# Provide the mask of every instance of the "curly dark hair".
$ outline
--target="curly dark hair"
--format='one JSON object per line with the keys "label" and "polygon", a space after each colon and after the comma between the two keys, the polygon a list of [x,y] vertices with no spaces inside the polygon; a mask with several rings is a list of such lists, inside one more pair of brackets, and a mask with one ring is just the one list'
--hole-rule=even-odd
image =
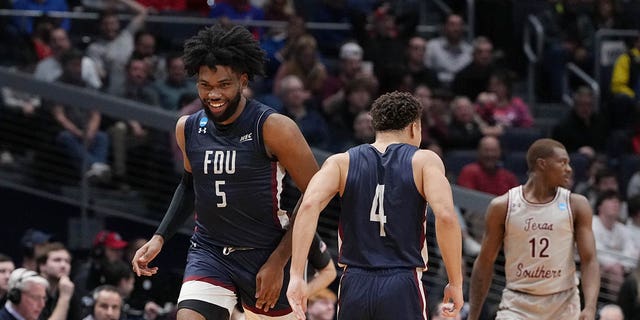
{"label": "curly dark hair", "polygon": [[214,69],[219,65],[224,66],[229,66],[234,72],[247,74],[251,81],[254,75],[264,75],[265,52],[260,48],[259,44],[245,27],[239,26],[224,27],[219,24],[217,24],[200,31],[194,36],[187,40],[184,45],[184,58],[185,68],[190,77],[198,73],[200,67],[204,65]]}
{"label": "curly dark hair", "polygon": [[385,131],[400,130],[404,128],[421,117],[422,111],[422,107],[419,101],[410,93],[394,91],[389,93],[384,94],[375,100],[372,106],[371,113],[373,120],[373,126],[376,131]]}

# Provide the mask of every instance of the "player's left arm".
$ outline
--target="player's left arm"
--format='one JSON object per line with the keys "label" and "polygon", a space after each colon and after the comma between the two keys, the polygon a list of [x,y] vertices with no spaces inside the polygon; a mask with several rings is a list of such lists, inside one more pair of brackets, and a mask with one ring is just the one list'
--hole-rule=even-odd
{"label": "player's left arm", "polygon": [[[277,158],[287,171],[298,188],[304,193],[312,177],[318,170],[318,165],[310,148],[296,124],[288,117],[278,114],[272,114],[266,120],[263,127],[263,138],[268,153]],[[283,271],[291,255],[291,228],[289,228],[274,251],[258,273],[256,281],[256,296],[257,300],[256,307],[266,310],[275,305],[282,287]]]}
{"label": "player's left arm", "polygon": [[600,276],[599,265],[596,254],[595,241],[592,229],[592,217],[593,215],[591,207],[588,201],[584,196],[577,194],[571,194],[570,202],[574,219],[574,224],[575,240],[580,258],[581,272],[581,282],[584,299],[584,307],[580,315],[580,320],[589,319],[595,319],[595,314],[597,306],[597,301],[600,285]]}

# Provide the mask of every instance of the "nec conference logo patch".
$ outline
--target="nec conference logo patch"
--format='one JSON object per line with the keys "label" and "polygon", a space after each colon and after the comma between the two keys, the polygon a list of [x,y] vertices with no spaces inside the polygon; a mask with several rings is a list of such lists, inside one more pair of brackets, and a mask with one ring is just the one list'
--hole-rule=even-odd
{"label": "nec conference logo patch", "polygon": [[208,118],[207,117],[203,117],[202,119],[201,117],[199,124],[198,133],[205,133],[206,135],[207,128],[204,126],[206,126],[208,122]]}

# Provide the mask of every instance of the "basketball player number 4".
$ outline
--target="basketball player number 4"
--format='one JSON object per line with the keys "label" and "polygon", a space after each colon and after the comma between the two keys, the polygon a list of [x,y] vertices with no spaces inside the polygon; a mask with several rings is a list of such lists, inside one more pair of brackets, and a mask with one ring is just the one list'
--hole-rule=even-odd
{"label": "basketball player number 4", "polygon": [[380,229],[380,236],[385,238],[386,234],[384,229],[384,225],[386,222],[386,217],[384,214],[384,205],[383,207],[384,199],[384,185],[377,185],[370,213],[370,221],[375,222],[379,222]]}

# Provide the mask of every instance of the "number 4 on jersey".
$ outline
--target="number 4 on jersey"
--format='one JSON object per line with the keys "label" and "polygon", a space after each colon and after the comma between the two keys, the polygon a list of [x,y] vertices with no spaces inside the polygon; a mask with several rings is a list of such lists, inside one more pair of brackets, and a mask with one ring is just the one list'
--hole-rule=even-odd
{"label": "number 4 on jersey", "polygon": [[380,230],[380,236],[385,238],[386,234],[384,229],[384,225],[386,222],[386,217],[384,214],[384,205],[383,207],[384,199],[384,185],[377,185],[370,213],[370,221],[379,222]]}

